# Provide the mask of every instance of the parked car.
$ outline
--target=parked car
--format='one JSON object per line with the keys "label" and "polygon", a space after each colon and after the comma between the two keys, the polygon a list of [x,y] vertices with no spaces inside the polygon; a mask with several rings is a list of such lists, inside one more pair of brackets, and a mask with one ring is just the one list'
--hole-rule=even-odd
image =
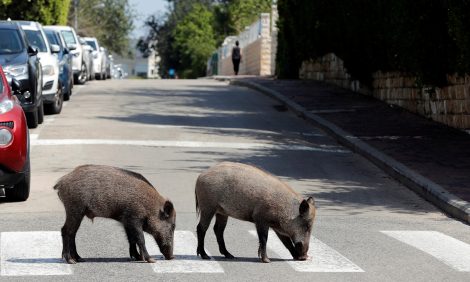
{"label": "parked car", "polygon": [[42,67],[38,55],[38,50],[29,43],[24,32],[18,23],[9,21],[0,21],[0,62],[9,81],[14,78],[18,81],[20,86],[18,98],[27,117],[28,127],[35,128],[43,121],[44,109],[43,111],[42,90],[43,79],[42,76]]}
{"label": "parked car", "polygon": [[87,65],[85,62],[86,60],[83,53],[82,46],[79,42],[78,37],[75,32],[74,28],[67,26],[48,26],[49,28],[54,29],[60,32],[64,39],[68,49],[71,50],[71,54],[73,55],[72,62],[72,67],[74,79],[74,84],[85,84],[88,78],[88,72]]}
{"label": "parked car", "polygon": [[87,71],[87,80],[94,80],[95,78],[93,71],[94,66],[93,54],[92,56],[93,49],[83,38],[83,37],[78,36],[78,40],[82,48],[83,52],[83,59],[86,65]]}
{"label": "parked car", "polygon": [[46,26],[44,30],[50,44],[59,46],[61,48],[57,54],[59,62],[59,84],[62,88],[63,97],[65,101],[69,100],[72,94],[73,82],[72,56],[64,41],[63,37],[59,31],[50,28]]}
{"label": "parked car", "polygon": [[105,50],[99,43],[97,39],[94,37],[85,37],[83,38],[87,43],[87,44],[91,46],[93,49],[92,56],[93,54],[93,73],[96,79],[105,80],[107,77],[106,71],[107,57]]}
{"label": "parked car", "polygon": [[106,63],[106,77],[107,79],[111,79],[113,75],[113,57],[108,51],[105,47],[104,50],[107,58]]}
{"label": "parked car", "polygon": [[[8,200],[24,201],[29,197],[30,189],[30,177],[29,134],[26,117],[17,97],[13,96],[6,77],[0,65],[0,197],[7,197]],[[12,82],[13,88],[18,95],[22,95],[20,82],[12,77]]]}
{"label": "parked car", "polygon": [[38,48],[38,55],[42,64],[43,76],[43,93],[42,91],[44,105],[44,109],[47,113],[54,114],[58,114],[61,112],[63,103],[63,96],[62,87],[59,82],[59,61],[56,54],[60,51],[60,47],[55,44],[50,44],[40,23],[31,21],[19,21],[22,29],[23,29],[30,44]]}

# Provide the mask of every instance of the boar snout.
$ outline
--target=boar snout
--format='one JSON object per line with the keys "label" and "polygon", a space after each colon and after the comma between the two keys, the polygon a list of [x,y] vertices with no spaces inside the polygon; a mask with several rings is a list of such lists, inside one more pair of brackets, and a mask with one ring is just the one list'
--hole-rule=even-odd
{"label": "boar snout", "polygon": [[301,242],[297,242],[299,243],[295,243],[295,248],[297,255],[294,259],[297,260],[303,261],[308,259],[309,258],[308,253],[309,245]]}

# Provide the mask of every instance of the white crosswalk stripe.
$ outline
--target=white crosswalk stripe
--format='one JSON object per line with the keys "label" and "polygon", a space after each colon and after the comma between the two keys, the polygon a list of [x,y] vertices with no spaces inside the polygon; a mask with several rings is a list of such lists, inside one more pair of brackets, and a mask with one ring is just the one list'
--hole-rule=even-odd
{"label": "white crosswalk stripe", "polygon": [[[60,232],[54,231],[39,231],[35,232],[0,232],[0,276],[7,276],[72,275],[73,267],[63,262],[60,254],[62,247]],[[382,233],[428,254],[455,270],[463,272],[470,272],[470,245],[442,233],[433,231],[381,231]],[[155,273],[224,273],[224,269],[218,261],[212,260],[203,260],[196,255],[197,241],[195,234],[190,231],[175,231],[174,244],[174,251],[175,259],[170,261],[164,259],[151,235],[145,234],[149,253],[158,258],[157,262],[149,265]],[[296,271],[301,272],[322,272],[326,273],[349,272],[365,272],[360,267],[334,249],[312,236],[310,241],[309,260],[305,261],[294,261],[289,252],[277,237],[274,232],[270,231],[268,243],[268,248],[275,253]],[[249,231],[252,236],[257,237],[256,230]]]}
{"label": "white crosswalk stripe", "polygon": [[0,235],[0,268],[2,276],[17,276],[40,275],[69,275],[73,273],[70,265],[64,263],[61,258],[62,242],[60,232],[2,232]]}
{"label": "white crosswalk stripe", "polygon": [[[297,271],[302,272],[364,272],[361,268],[339,253],[313,236],[311,237],[308,254],[309,259],[305,261],[293,261],[292,256],[273,231],[270,231],[268,238],[268,248],[278,254],[281,258],[286,260],[289,265]],[[257,232],[253,230],[249,232],[254,236],[258,237]]]}
{"label": "white crosswalk stripe", "polygon": [[[164,260],[160,253],[156,244],[146,244],[150,255],[158,255],[160,259],[156,263],[152,265],[153,270],[158,273],[223,273],[224,271],[218,262],[211,260],[202,260],[200,257],[196,256],[197,240],[193,233],[189,231],[175,231],[174,238],[174,251],[175,259],[171,260]],[[146,242],[156,242],[150,235],[146,234]]]}
{"label": "white crosswalk stripe", "polygon": [[416,248],[434,257],[449,266],[458,271],[466,272],[470,272],[470,245],[442,233],[434,231],[380,231],[389,236]]}

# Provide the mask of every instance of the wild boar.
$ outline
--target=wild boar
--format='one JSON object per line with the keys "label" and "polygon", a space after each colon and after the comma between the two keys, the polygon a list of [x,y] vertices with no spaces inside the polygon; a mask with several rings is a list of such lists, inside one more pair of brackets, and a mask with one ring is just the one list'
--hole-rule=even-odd
{"label": "wild boar", "polygon": [[204,240],[206,232],[214,215],[216,219],[214,230],[221,254],[228,258],[235,258],[226,249],[223,233],[229,216],[241,220],[255,223],[259,241],[258,255],[264,263],[270,262],[266,252],[266,246],[269,228],[273,229],[295,260],[306,260],[308,256],[309,242],[316,211],[315,204],[313,198],[304,199],[290,187],[274,176],[258,168],[240,163],[224,162],[210,168],[198,177],[195,188],[196,204],[196,211],[200,216],[200,220],[197,226],[198,245],[196,253],[204,259],[210,259],[204,249]]}
{"label": "wild boar", "polygon": [[[99,165],[81,165],[60,179],[54,187],[65,207],[66,219],[61,231],[63,245],[62,256],[67,263],[72,264],[84,261],[78,254],[76,249],[75,238],[82,220],[86,216],[91,219],[98,217],[110,218],[118,221],[123,224],[129,243],[129,249],[130,257],[139,261],[156,262],[150,256],[146,249],[143,231],[152,235],[156,241],[162,254],[167,259],[173,259],[173,245],[176,213],[171,201],[161,196],[145,177],[140,174],[131,171],[109,166]],[[139,246],[140,254],[135,247]]]}

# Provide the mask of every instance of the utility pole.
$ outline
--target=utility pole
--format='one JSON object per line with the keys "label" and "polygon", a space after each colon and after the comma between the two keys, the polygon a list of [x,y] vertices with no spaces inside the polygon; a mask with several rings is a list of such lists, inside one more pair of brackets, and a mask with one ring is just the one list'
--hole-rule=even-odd
{"label": "utility pole", "polygon": [[77,33],[78,27],[78,10],[79,0],[73,0],[74,2],[73,1],[74,9],[74,28]]}

